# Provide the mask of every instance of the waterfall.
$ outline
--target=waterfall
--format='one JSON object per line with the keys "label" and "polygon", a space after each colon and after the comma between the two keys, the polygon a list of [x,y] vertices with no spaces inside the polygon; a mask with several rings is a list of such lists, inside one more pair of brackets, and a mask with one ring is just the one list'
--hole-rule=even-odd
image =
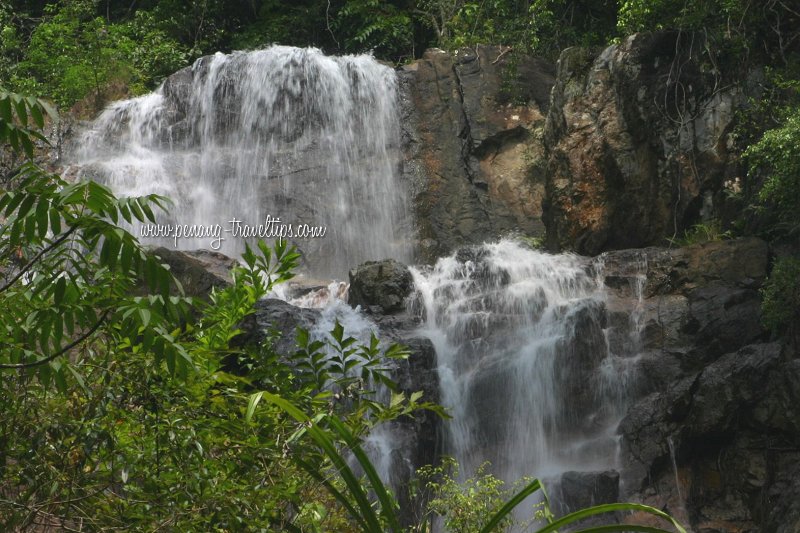
{"label": "waterfall", "polygon": [[592,471],[616,468],[618,440],[614,431],[622,415],[631,379],[627,362],[631,355],[614,339],[631,337],[610,332],[606,293],[601,278],[602,263],[573,255],[552,255],[533,250],[511,240],[460,250],[453,255],[439,260],[434,267],[412,269],[418,293],[412,307],[423,319],[422,333],[435,344],[443,405],[449,409],[454,418],[446,422],[445,452],[457,458],[467,476],[473,474],[483,461],[491,461],[493,472],[511,483],[522,476],[557,479],[565,471]]}
{"label": "waterfall", "polygon": [[[213,248],[237,258],[244,248],[243,235],[253,230],[267,237],[285,236],[290,230],[311,274],[342,279],[350,268],[364,261],[389,257],[410,261],[412,227],[404,189],[399,180],[400,152],[395,71],[367,56],[328,57],[315,49],[274,46],[264,50],[202,57],[190,68],[171,76],[155,93],[116,103],[104,111],[81,140],[74,163],[123,195],[159,193],[175,201],[169,215],[159,218],[172,233],[157,239],[142,239],[147,243],[190,249]],[[298,233],[324,232],[324,237],[297,238]],[[200,234],[201,238],[186,238],[186,234]]]}
{"label": "waterfall", "polygon": [[[287,226],[324,230],[324,236],[290,239],[304,254],[306,273],[317,277],[342,279],[349,269],[367,260],[391,258],[410,263],[414,230],[406,185],[402,184],[396,72],[367,56],[327,57],[318,50],[276,46],[264,50],[206,57],[168,79],[155,93],[110,105],[83,136],[73,164],[103,181],[120,195],[162,194],[175,200],[171,212],[158,223],[184,233],[142,238],[144,242],[188,249],[213,248],[237,257],[246,243],[235,231],[234,219],[257,231]],[[497,243],[465,248],[429,267],[411,268],[417,290],[409,310],[421,319],[420,334],[434,342],[442,403],[454,417],[445,422],[444,451],[457,459],[463,476],[472,475],[488,460],[495,474],[510,482],[524,475],[556,480],[565,472],[607,470],[618,466],[616,427],[629,403],[644,321],[643,299],[646,265],[637,265],[629,280],[636,303],[615,301],[605,290],[602,257],[593,260],[569,254],[549,255],[508,239]],[[339,282],[295,300],[298,305],[323,308],[320,321],[310,334],[324,340],[335,319],[346,324],[348,333],[364,342],[378,326],[339,300],[347,287]],[[365,442],[384,479],[391,478],[399,463],[410,472],[413,468],[402,435],[407,429],[383,426],[368,436]]]}

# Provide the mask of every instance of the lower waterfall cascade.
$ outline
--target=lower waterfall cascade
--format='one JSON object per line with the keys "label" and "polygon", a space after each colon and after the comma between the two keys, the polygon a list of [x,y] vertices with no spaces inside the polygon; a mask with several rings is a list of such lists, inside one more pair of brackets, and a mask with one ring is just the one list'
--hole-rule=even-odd
{"label": "lower waterfall cascade", "polygon": [[552,255],[534,250],[510,239],[462,250],[438,261],[432,268],[412,268],[417,294],[410,307],[423,318],[420,333],[432,340],[436,350],[442,403],[454,417],[445,423],[444,450],[461,464],[465,474],[472,475],[485,460],[491,463],[492,471],[510,483],[525,475],[555,480],[565,471],[592,471],[618,468],[616,426],[622,417],[634,378],[639,329],[635,312],[621,322],[609,325],[607,298],[598,274],[603,271],[602,257],[594,261],[574,255]]}

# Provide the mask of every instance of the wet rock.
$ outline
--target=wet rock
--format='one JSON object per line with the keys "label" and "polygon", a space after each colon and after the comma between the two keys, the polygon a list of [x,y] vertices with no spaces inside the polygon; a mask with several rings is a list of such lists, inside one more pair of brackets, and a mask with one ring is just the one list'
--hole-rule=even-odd
{"label": "wet rock", "polygon": [[659,294],[685,294],[694,289],[716,283],[730,287],[755,289],[760,287],[767,276],[769,261],[769,248],[766,242],[756,237],[744,237],[730,240],[712,241],[679,248],[650,248],[612,251],[601,254],[602,272],[606,285],[620,296],[634,297],[635,279],[637,275],[643,279],[642,296],[649,297]]}
{"label": "wet rock", "polygon": [[[619,483],[620,477],[618,472],[614,470],[587,472],[569,471],[562,474],[560,482],[560,501],[565,512],[580,510],[591,506],[609,503],[619,502]],[[617,523],[612,517],[612,522],[606,521],[601,523]],[[598,522],[591,525],[599,525]]]}
{"label": "wet rock", "polygon": [[495,46],[479,46],[474,49],[465,49],[451,54],[437,49],[428,50],[421,59],[399,73],[403,99],[403,123],[404,173],[413,187],[414,206],[419,229],[420,253],[423,260],[431,261],[463,244],[477,244],[509,231],[541,235],[544,230],[540,220],[544,183],[541,173],[544,157],[541,135],[554,77],[554,67],[544,60],[523,56],[519,58],[513,71],[509,67],[509,49]]}
{"label": "wet rock", "polygon": [[670,440],[674,441],[679,429],[679,425],[685,418],[690,407],[693,393],[696,386],[696,375],[679,381],[663,392],[652,393],[640,400],[630,408],[617,430],[623,437],[623,449],[626,467],[626,481],[632,484],[634,488],[639,489],[644,480],[654,472],[668,467],[670,450]]}
{"label": "wet rock", "polygon": [[605,308],[601,302],[588,301],[576,308],[574,312],[565,316],[568,334],[564,338],[570,340],[561,344],[558,355],[564,363],[556,366],[556,381],[564,385],[562,391],[564,402],[564,418],[570,418],[587,413],[592,413],[596,408],[596,380],[601,362],[605,356],[605,351],[597,347],[604,346]]}
{"label": "wet rock", "polygon": [[405,300],[413,289],[413,280],[410,272],[406,266],[392,259],[387,260],[367,262],[349,272],[350,286],[348,297],[348,303],[354,307],[359,305],[365,308],[377,307],[377,311],[388,314],[400,312],[405,309]]}
{"label": "wet rock", "polygon": [[237,327],[243,331],[231,341],[231,346],[257,345],[270,338],[272,348],[281,356],[288,357],[296,352],[296,331],[298,327],[309,330],[320,317],[320,311],[313,309],[300,308],[278,299],[268,298],[257,302],[255,306],[255,313],[247,316]]}
{"label": "wet rock", "polygon": [[620,426],[626,465],[631,465],[624,473],[626,484],[635,488],[642,501],[684,516],[697,531],[795,531],[800,521],[800,507],[797,502],[800,486],[797,469],[800,446],[800,359],[787,360],[779,343],[750,345],[721,357],[693,376],[686,378],[663,392],[651,394],[632,407]]}
{"label": "wet rock", "polygon": [[710,361],[722,354],[751,343],[764,336],[766,332],[761,323],[761,300],[758,292],[751,289],[733,289],[718,285],[713,285],[693,290],[689,296],[689,319],[683,330],[692,336],[693,342],[686,362],[688,366],[700,367],[704,361]]}
{"label": "wet rock", "polygon": [[[418,391],[424,393],[420,401],[436,403],[440,401],[439,379],[436,364],[436,356],[434,347],[430,340],[416,337],[409,337],[398,340],[409,349],[410,354],[408,359],[399,363],[393,375],[400,387],[407,395]],[[412,453],[410,459],[415,468],[436,463],[438,459],[440,433],[442,420],[437,414],[425,410],[414,417],[400,421],[413,435],[412,441],[413,445],[408,448]]]}
{"label": "wet rock", "polygon": [[[600,278],[604,280],[609,293],[608,306],[611,318],[608,337],[613,353],[632,355],[642,351],[652,354],[660,352],[666,357],[662,359],[671,369],[674,357],[680,360],[684,375],[698,370],[721,355],[765,338],[766,332],[761,325],[760,296],[758,289],[766,278],[769,253],[768,245],[758,238],[743,238],[727,241],[710,242],[676,249],[650,248],[607,252],[598,258]],[[660,359],[651,357],[649,361],[651,374],[666,374],[653,367]]]}

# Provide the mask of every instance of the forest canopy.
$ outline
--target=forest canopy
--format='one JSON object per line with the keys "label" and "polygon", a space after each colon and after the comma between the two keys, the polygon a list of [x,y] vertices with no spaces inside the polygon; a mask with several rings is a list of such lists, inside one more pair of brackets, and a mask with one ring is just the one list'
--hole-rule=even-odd
{"label": "forest canopy", "polygon": [[274,44],[318,47],[329,54],[373,52],[378,58],[401,63],[421,56],[426,48],[435,46],[448,49],[485,43],[508,45],[516,51],[556,59],[561,50],[570,46],[603,46],[637,31],[676,29],[702,33],[716,53],[729,59],[730,65],[758,61],[790,68],[800,39],[800,13],[783,0],[707,0],[676,2],[672,0],[398,0],[204,0],[174,1],[65,0],[59,1],[14,0],[0,4],[0,80],[8,88],[44,96],[67,108],[90,96],[98,106],[108,99],[151,91],[166,76],[203,55],[240,49],[254,49]]}

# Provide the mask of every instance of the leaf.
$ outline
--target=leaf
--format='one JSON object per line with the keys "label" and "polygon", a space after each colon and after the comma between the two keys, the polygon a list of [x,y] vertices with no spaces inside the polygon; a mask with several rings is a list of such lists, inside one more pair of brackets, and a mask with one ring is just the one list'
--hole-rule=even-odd
{"label": "leaf", "polygon": [[35,103],[29,106],[30,113],[37,127],[42,128],[44,127],[44,118],[42,113],[42,109]]}
{"label": "leaf", "polygon": [[28,122],[28,116],[26,107],[26,103],[22,100],[18,100],[15,105],[16,114],[19,121],[23,127],[26,127]]}
{"label": "leaf", "polygon": [[[538,530],[537,533],[555,533],[560,528],[577,522],[591,516],[612,512],[621,511],[641,511],[662,518],[676,528],[679,533],[686,533],[686,531],[676,520],[666,513],[655,508],[646,505],[634,503],[616,503],[595,506],[578,511],[565,516]],[[620,525],[616,531],[628,531],[628,525]],[[658,533],[671,533],[666,530],[655,529],[654,531]]]}
{"label": "leaf", "polygon": [[34,146],[27,131],[19,130],[18,129],[17,133],[24,152],[29,158],[33,157],[34,150]]}
{"label": "leaf", "polygon": [[149,309],[143,308],[139,308],[138,311],[141,321],[142,327],[147,328],[150,322],[151,318],[151,313]]}
{"label": "leaf", "polygon": [[390,531],[400,533],[402,529],[397,518],[396,507],[395,501],[389,495],[386,488],[366,454],[358,444],[354,436],[342,423],[338,418],[330,416],[326,418],[330,425],[346,443],[364,471],[368,478],[371,486],[381,504],[381,513],[388,523]]}
{"label": "leaf", "polygon": [[70,364],[66,364],[67,369],[68,369],[75,379],[76,381],[87,396],[91,396],[91,391],[87,387],[84,379],[82,375]]}
{"label": "leaf", "polygon": [[[331,461],[341,476],[350,494],[356,501],[359,514],[354,516],[359,522],[363,522],[364,530],[377,533],[383,531],[380,522],[373,509],[366,494],[357,478],[345,460],[337,450],[331,437],[317,425],[312,423],[308,428],[308,433]],[[301,423],[310,423],[309,417],[292,404],[279,396],[264,392],[263,398],[277,406]]]}
{"label": "leaf", "polygon": [[62,302],[66,288],[66,279],[62,276],[56,280],[53,294],[54,300],[54,304],[59,307]]}
{"label": "leaf", "polygon": [[540,480],[536,479],[524,487],[509,500],[505,503],[503,507],[493,515],[480,531],[480,533],[491,533],[500,524],[511,511],[531,494],[538,491],[543,491],[545,504],[548,505],[548,499]]}
{"label": "leaf", "polygon": [[49,217],[50,221],[51,231],[54,236],[60,235],[61,231],[61,217],[58,210],[55,208],[51,208]]}
{"label": "leaf", "polygon": [[5,95],[0,95],[0,118],[4,122],[9,125],[12,123],[12,108],[11,101],[9,97]]}
{"label": "leaf", "polygon": [[33,194],[28,194],[24,196],[16,215],[18,219],[22,219],[26,217],[34,203],[37,197]]}
{"label": "leaf", "polygon": [[39,238],[44,239],[47,233],[48,229],[49,216],[48,212],[49,208],[49,202],[45,199],[41,199],[37,205],[36,210],[36,217],[38,222]]}
{"label": "leaf", "polygon": [[337,343],[341,344],[344,334],[344,329],[340,322],[337,319],[334,327],[331,333],[332,338],[337,341]]}
{"label": "leaf", "polygon": [[53,361],[49,363],[54,369],[53,375],[55,384],[58,391],[62,394],[66,394],[68,390],[66,379],[63,366],[59,361]]}
{"label": "leaf", "polygon": [[264,392],[263,391],[252,394],[249,398],[248,404],[245,416],[245,421],[249,423],[252,419],[256,408],[258,404],[261,400],[263,396]]}

